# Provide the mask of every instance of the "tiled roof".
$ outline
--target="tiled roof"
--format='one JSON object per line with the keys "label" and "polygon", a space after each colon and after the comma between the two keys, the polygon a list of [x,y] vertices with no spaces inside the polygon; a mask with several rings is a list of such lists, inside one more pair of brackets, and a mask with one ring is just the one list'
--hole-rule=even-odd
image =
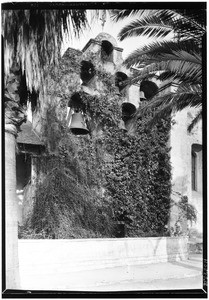
{"label": "tiled roof", "polygon": [[18,143],[28,144],[37,145],[43,145],[43,143],[39,137],[35,132],[32,127],[32,123],[28,121],[27,122],[22,124],[20,128],[21,131],[18,133],[17,140]]}

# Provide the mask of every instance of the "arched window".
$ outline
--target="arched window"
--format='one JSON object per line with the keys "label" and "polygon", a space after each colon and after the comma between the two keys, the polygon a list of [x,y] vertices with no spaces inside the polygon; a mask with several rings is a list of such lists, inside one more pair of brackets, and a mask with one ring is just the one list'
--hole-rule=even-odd
{"label": "arched window", "polygon": [[195,190],[196,192],[197,188],[197,155],[193,150],[192,152],[192,164],[191,168],[192,174],[192,190]]}
{"label": "arched window", "polygon": [[105,40],[103,40],[101,44],[101,59],[104,61],[109,62],[113,62],[113,46],[109,41]]}
{"label": "arched window", "polygon": [[121,72],[117,72],[115,75],[115,84],[118,88],[120,93],[121,91],[122,93],[122,91],[126,86],[127,84],[123,82],[128,79],[128,77],[125,73]]}
{"label": "arched window", "polygon": [[202,145],[198,144],[192,144],[191,155],[191,186],[193,191],[200,192],[202,189]]}
{"label": "arched window", "polygon": [[80,76],[84,84],[86,84],[93,78],[95,74],[95,70],[94,66],[91,62],[87,61],[82,61],[81,64],[81,69]]}

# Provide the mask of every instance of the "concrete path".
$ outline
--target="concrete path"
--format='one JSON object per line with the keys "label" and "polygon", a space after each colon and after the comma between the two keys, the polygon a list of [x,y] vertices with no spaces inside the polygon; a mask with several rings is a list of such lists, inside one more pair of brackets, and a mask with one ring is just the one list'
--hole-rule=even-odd
{"label": "concrete path", "polygon": [[128,266],[78,272],[68,272],[56,277],[56,284],[51,285],[54,280],[54,274],[42,278],[42,275],[25,278],[22,282],[22,289],[33,290],[51,290],[74,291],[137,291],[147,290],[190,289],[203,289],[203,277],[202,279],[203,269],[202,256],[199,254],[191,255],[189,260],[185,261],[150,264],[134,266]]}
{"label": "concrete path", "polygon": [[[155,280],[147,282],[138,281],[132,282],[121,282],[121,283],[104,286],[95,287],[93,290],[99,292],[97,291],[104,292],[110,291],[114,292],[119,291],[125,292],[123,291],[157,291],[170,290],[174,291],[179,290],[202,289],[202,276],[197,276],[195,277],[189,277],[177,279],[172,278],[168,279],[160,280]],[[92,291],[89,287],[86,291]]]}

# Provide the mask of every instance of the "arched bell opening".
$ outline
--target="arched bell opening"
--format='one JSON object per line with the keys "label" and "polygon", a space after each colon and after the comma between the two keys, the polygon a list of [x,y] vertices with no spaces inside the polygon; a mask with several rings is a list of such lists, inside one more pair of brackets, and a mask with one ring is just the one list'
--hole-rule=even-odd
{"label": "arched bell opening", "polygon": [[81,68],[80,77],[83,82],[84,85],[88,84],[93,78],[96,72],[95,69],[94,65],[92,63],[88,61],[82,61],[81,64]]}
{"label": "arched bell opening", "polygon": [[83,111],[85,110],[85,106],[84,105],[81,97],[79,93],[74,93],[71,97],[68,103],[68,107],[72,108],[75,112]]}
{"label": "arched bell opening", "polygon": [[133,104],[129,102],[126,102],[122,103],[122,120],[125,122],[131,118],[133,117],[136,112],[136,106]]}
{"label": "arched bell opening", "polygon": [[121,72],[116,72],[115,77],[115,86],[117,86],[119,90],[120,93],[125,90],[125,89],[127,85],[125,82],[128,78],[128,77],[125,73]]}
{"label": "arched bell opening", "polygon": [[105,62],[113,62],[113,45],[108,41],[107,40],[103,40],[101,44],[101,59]]}
{"label": "arched bell opening", "polygon": [[154,82],[147,80],[145,80],[141,82],[140,87],[140,92],[144,92],[143,93],[144,95],[142,96],[146,97],[141,100],[141,96],[142,94],[140,93],[140,100],[142,101],[151,99],[157,92],[158,91],[158,87]]}

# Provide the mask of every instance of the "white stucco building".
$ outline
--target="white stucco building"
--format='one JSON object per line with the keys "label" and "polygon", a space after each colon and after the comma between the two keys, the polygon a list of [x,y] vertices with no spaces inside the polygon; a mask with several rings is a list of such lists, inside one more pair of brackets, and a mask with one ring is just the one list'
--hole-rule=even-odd
{"label": "white stucco building", "polygon": [[[179,195],[175,193],[179,193],[184,196],[188,196],[188,203],[193,205],[197,211],[197,222],[192,224],[192,227],[198,230],[198,232],[203,232],[203,202],[202,157],[202,121],[199,121],[189,133],[188,128],[197,112],[197,109],[192,108],[188,108],[176,113],[173,117],[174,123],[171,128],[170,139],[171,152],[170,157],[171,157],[172,173],[173,195],[174,198]],[[188,225],[191,226],[190,222]]]}

